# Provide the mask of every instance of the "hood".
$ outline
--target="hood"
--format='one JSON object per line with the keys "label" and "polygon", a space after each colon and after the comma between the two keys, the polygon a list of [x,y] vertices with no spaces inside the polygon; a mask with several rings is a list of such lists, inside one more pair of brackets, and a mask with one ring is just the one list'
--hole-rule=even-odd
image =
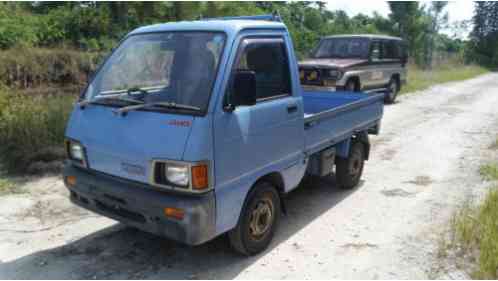
{"label": "hood", "polygon": [[304,60],[299,62],[299,66],[302,67],[313,67],[334,68],[344,68],[353,66],[368,62],[368,60],[366,59],[355,59],[327,58],[316,58],[314,59],[310,59]]}
{"label": "hood", "polygon": [[75,108],[70,118],[66,132],[67,137],[78,141],[85,147],[89,169],[120,177],[147,183],[151,172],[151,160],[158,158],[176,160],[182,159],[186,144],[195,118],[193,116],[143,111],[130,111],[124,117],[111,112],[114,108],[105,106],[89,105],[85,109]]}

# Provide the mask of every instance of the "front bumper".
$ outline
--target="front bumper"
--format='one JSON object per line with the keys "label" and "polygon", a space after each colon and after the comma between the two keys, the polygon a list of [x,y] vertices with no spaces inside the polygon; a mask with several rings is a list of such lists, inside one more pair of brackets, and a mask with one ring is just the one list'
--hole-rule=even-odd
{"label": "front bumper", "polygon": [[[148,232],[167,237],[171,239],[191,245],[197,245],[212,239],[216,236],[216,216],[214,191],[201,195],[187,195],[167,193],[151,189],[148,185],[110,176],[94,171],[90,171],[75,167],[68,163],[64,168],[63,172],[65,184],[70,192],[70,198],[73,203],[86,209]],[[182,208],[185,212],[184,218],[180,220],[166,217],[163,211],[165,207]],[[76,176],[76,185],[70,186],[66,181],[66,176]]]}

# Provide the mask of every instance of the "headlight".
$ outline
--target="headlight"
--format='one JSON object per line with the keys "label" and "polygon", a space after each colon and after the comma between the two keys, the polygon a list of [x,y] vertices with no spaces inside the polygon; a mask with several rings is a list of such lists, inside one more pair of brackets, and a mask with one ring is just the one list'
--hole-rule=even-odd
{"label": "headlight", "polygon": [[329,70],[328,73],[329,77],[336,78],[336,79],[340,79],[342,75],[342,72],[337,70]]}
{"label": "headlight", "polygon": [[72,140],[67,140],[66,143],[66,149],[67,157],[77,163],[81,165],[86,166],[86,161],[85,148],[79,142]]}
{"label": "headlight", "polygon": [[165,167],[165,172],[164,172],[167,180],[175,185],[184,186],[188,186],[189,184],[189,170],[187,165],[173,164],[166,164]]}
{"label": "headlight", "polygon": [[79,143],[71,142],[70,145],[69,152],[70,158],[81,161],[84,159],[83,148]]}
{"label": "headlight", "polygon": [[151,184],[162,188],[171,189],[175,189],[179,191],[183,191],[195,193],[204,192],[210,189],[208,162],[204,161],[198,162],[188,162],[165,160],[153,160],[152,165],[152,169],[153,173],[151,179]]}

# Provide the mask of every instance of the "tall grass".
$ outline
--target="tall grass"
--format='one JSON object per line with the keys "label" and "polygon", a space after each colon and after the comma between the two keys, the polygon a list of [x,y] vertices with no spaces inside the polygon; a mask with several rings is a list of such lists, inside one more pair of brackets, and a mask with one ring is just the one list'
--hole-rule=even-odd
{"label": "tall grass", "polygon": [[[476,279],[498,279],[498,184],[488,193],[483,203],[479,205],[472,205],[468,203],[458,210],[454,218],[452,229],[456,241],[465,253],[477,259],[478,266],[472,277]],[[490,163],[481,166],[479,170],[482,177],[487,180],[498,181],[498,163]],[[491,146],[491,149],[498,149],[496,140],[496,144]]]}
{"label": "tall grass", "polygon": [[448,63],[436,66],[431,70],[424,70],[414,65],[408,65],[407,84],[402,87],[401,94],[414,92],[426,89],[436,84],[469,79],[488,72],[489,70],[483,67],[475,65],[466,65],[454,62],[448,62]]}
{"label": "tall grass", "polygon": [[487,196],[481,206],[474,206],[466,205],[455,215],[454,228],[455,236],[465,252],[470,253],[477,253],[478,269],[472,273],[472,277],[476,279],[498,279],[498,187],[495,187]]}
{"label": "tall grass", "polygon": [[0,82],[7,86],[21,89],[52,85],[62,85],[83,86],[89,76],[95,69],[98,63],[102,58],[103,54],[99,53],[84,52],[67,49],[49,49],[23,47],[0,51]]}
{"label": "tall grass", "polygon": [[74,101],[74,95],[39,95],[35,96],[23,94],[11,89],[4,88],[0,90],[0,160],[7,171],[13,173],[22,172],[26,171],[30,164],[37,161],[52,161],[63,157],[63,143],[65,126]]}

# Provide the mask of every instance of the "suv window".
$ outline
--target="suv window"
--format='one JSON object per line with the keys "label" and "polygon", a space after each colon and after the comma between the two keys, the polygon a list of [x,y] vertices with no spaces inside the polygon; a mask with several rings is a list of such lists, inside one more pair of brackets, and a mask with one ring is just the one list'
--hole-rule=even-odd
{"label": "suv window", "polygon": [[246,44],[242,54],[239,56],[239,60],[236,64],[236,70],[247,70],[255,72],[257,87],[257,91],[256,96],[258,100],[270,98],[285,95],[290,95],[291,89],[290,73],[288,59],[284,43],[282,39],[246,39],[242,42]]}
{"label": "suv window", "polygon": [[399,45],[397,41],[393,40],[388,40],[383,42],[383,55],[382,57],[386,59],[398,59],[400,58],[400,54]]}
{"label": "suv window", "polygon": [[373,41],[371,45],[371,52],[370,57],[372,61],[379,61],[381,57],[381,46],[380,42],[376,41]]}

